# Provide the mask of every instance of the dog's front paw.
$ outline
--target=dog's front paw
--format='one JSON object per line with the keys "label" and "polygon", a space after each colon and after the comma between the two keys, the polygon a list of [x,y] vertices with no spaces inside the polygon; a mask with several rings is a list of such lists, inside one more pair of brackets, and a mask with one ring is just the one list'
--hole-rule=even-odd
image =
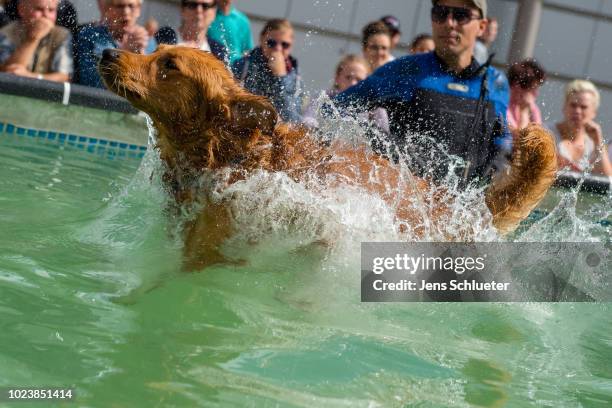
{"label": "dog's front paw", "polygon": [[[546,170],[556,170],[556,148],[554,138],[546,129],[539,125],[533,123],[520,130],[514,142],[513,166],[520,167],[523,172],[532,172]],[[533,176],[538,176],[534,173]]]}

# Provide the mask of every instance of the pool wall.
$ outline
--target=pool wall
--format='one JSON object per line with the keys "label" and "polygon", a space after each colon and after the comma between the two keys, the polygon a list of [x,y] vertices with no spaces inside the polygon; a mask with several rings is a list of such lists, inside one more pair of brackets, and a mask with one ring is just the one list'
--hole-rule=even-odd
{"label": "pool wall", "polygon": [[68,144],[94,151],[103,150],[133,152],[141,154],[146,150],[148,135],[145,117],[124,100],[107,91],[73,84],[52,82],[21,77],[0,73],[0,133],[35,137],[63,144]]}

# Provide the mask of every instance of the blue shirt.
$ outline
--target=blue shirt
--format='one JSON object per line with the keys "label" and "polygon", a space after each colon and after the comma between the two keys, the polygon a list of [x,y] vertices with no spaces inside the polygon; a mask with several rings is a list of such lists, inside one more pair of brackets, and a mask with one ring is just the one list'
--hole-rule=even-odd
{"label": "blue shirt", "polygon": [[261,48],[257,47],[244,57],[234,62],[231,68],[234,75],[248,91],[254,94],[267,97],[271,101],[281,118],[285,121],[297,123],[301,121],[302,89],[301,80],[296,59],[289,56],[290,66],[285,76],[275,76],[268,66],[268,63]]}
{"label": "blue shirt", "polygon": [[222,44],[229,52],[230,64],[242,57],[254,47],[249,20],[247,16],[232,6],[229,15],[223,14],[220,8],[217,11],[216,17],[210,26],[206,36]]}
{"label": "blue shirt", "polygon": [[[490,165],[497,152],[510,149],[511,136],[506,125],[506,113],[509,100],[509,87],[505,74],[492,67],[482,68],[474,59],[469,68],[458,74],[451,72],[434,52],[402,57],[379,68],[369,77],[338,95],[335,100],[339,107],[361,112],[381,107],[389,112],[390,128],[394,144],[419,159],[432,157],[432,144],[426,146],[408,142],[413,134],[426,135],[444,147],[444,152],[461,157],[471,165],[470,177],[481,176]],[[422,163],[419,170],[422,174],[431,167],[431,163]],[[479,104],[479,99],[484,89],[484,100]],[[439,151],[433,153],[435,157],[443,156]],[[445,172],[441,167],[439,177]]]}
{"label": "blue shirt", "polygon": [[[83,85],[101,88],[105,88],[97,69],[98,62],[101,57],[104,50],[110,48],[119,48],[107,27],[103,25],[86,25],[78,32],[75,49],[78,60],[78,83]],[[151,37],[145,51],[146,55],[156,50],[157,45],[154,39]]]}

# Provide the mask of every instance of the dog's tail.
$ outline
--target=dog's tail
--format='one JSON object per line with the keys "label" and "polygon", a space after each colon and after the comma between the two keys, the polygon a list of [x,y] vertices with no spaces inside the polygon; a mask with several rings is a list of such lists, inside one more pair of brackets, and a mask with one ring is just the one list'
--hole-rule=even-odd
{"label": "dog's tail", "polygon": [[531,124],[518,132],[518,137],[515,137],[513,155],[509,173],[497,176],[486,192],[486,203],[493,216],[493,225],[502,233],[512,232],[524,218],[525,219],[544,197],[551,185],[555,180],[557,165],[556,149],[554,139],[542,126]]}

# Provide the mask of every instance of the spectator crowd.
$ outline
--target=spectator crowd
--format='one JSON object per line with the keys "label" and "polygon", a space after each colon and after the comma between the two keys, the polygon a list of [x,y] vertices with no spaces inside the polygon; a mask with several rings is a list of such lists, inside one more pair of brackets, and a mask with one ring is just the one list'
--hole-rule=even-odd
{"label": "spectator crowd", "polygon": [[[537,102],[540,87],[546,82],[547,72],[537,61],[530,59],[512,64],[505,75],[492,65],[491,45],[495,42],[499,24],[496,18],[487,15],[487,0],[432,0],[431,33],[421,33],[407,43],[410,55],[397,58],[393,55],[401,39],[400,19],[388,14],[362,28],[361,53],[342,56],[333,73],[333,87],[325,92],[342,109],[366,120],[392,140],[396,151],[404,150],[426,156],[431,150],[429,146],[412,144],[403,137],[408,133],[429,133],[448,147],[448,152],[465,159],[464,175],[469,179],[483,177],[495,164],[495,156],[508,154],[512,140],[511,130],[523,128],[533,122],[546,126],[557,139],[560,167],[612,176],[612,168],[603,130],[596,118],[601,96],[593,83],[579,79],[567,84],[561,119],[545,124]],[[99,19],[79,25],[75,8],[68,0],[0,0],[0,71],[20,76],[59,82],[71,82],[93,87],[104,87],[97,70],[97,62],[106,48],[113,48],[147,54],[152,52],[161,44],[178,44],[210,52],[226,64],[240,83],[251,92],[268,97],[275,106],[283,120],[317,128],[315,104],[305,101],[298,60],[292,55],[295,30],[287,19],[273,19],[267,22],[259,34],[257,45],[253,40],[249,19],[232,4],[232,0],[180,0],[180,25],[176,28],[160,25],[152,18],[139,25],[143,0],[97,0]],[[417,172],[436,177],[436,168],[416,164]],[[386,149],[382,154],[394,154]]]}

